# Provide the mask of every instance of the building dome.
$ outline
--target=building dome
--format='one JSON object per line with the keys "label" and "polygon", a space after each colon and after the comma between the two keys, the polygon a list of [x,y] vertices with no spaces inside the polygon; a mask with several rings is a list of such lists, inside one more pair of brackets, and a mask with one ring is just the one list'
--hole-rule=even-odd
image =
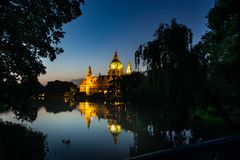
{"label": "building dome", "polygon": [[114,57],[109,66],[108,73],[108,75],[115,76],[120,76],[124,74],[124,71],[123,66],[118,57],[117,51],[116,53],[115,51]]}

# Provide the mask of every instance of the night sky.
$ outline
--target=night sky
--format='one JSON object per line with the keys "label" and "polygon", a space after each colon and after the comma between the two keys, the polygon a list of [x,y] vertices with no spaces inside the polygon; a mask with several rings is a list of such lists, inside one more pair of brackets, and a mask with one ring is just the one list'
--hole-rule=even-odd
{"label": "night sky", "polygon": [[139,45],[153,39],[153,35],[160,23],[171,23],[172,18],[176,18],[178,23],[184,24],[192,30],[193,34],[193,40],[194,44],[198,42],[207,29],[207,21],[206,16],[210,8],[212,8],[214,4],[214,0],[85,0],[85,5],[81,7],[83,14],[77,19],[65,25],[63,29],[66,33],[60,46],[64,48],[64,53],[57,56],[57,59],[53,63],[46,59],[43,59],[43,63],[47,68],[47,74],[40,76],[39,80],[42,84],[46,84],[47,81],[58,80],[68,80],[77,79],[85,77],[88,65],[91,65],[93,74],[95,75],[102,74],[107,74],[108,66],[113,57],[115,51],[118,51],[120,59],[126,70],[127,63],[131,62],[134,69],[134,54]]}

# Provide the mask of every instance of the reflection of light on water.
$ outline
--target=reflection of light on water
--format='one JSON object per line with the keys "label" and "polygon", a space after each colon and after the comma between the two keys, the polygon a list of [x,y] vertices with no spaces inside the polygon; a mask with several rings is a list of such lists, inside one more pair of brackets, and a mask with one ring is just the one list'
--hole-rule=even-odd
{"label": "reflection of light on water", "polygon": [[116,125],[112,124],[113,125],[110,125],[109,129],[111,133],[116,134],[120,134],[122,130],[121,126],[120,125]]}
{"label": "reflection of light on water", "polygon": [[118,105],[122,103],[119,102],[114,102],[114,105]]}
{"label": "reflection of light on water", "polygon": [[87,102],[82,103],[81,101],[79,104],[79,109],[81,114],[84,114],[86,123],[86,125],[89,129],[92,118],[97,116],[96,110],[97,112],[96,106],[91,103]]}
{"label": "reflection of light on water", "polygon": [[[161,131],[161,134],[166,136],[170,142],[172,142],[174,147],[178,146],[179,145],[185,145],[190,144],[190,140],[192,137],[192,133],[191,129],[184,129],[179,133],[175,132],[174,130],[172,131]],[[184,140],[181,142],[179,141],[179,137],[183,137],[180,139]]]}
{"label": "reflection of light on water", "polygon": [[149,135],[154,136],[154,132],[153,125],[149,125],[148,124],[147,129],[149,133]]}
{"label": "reflection of light on water", "polygon": [[[103,118],[108,120],[108,125],[107,123],[108,129],[113,138],[114,144],[117,144],[118,142],[118,135],[121,134],[122,130],[122,126],[121,125],[117,123],[116,116],[114,119],[113,116],[114,115],[120,112],[115,112],[119,110],[114,109],[114,114],[110,114],[109,110],[107,109],[105,105],[104,105],[101,107],[94,103],[88,102],[80,102],[79,105],[79,109],[80,113],[84,115],[87,128],[91,128],[90,127],[91,122],[94,117]],[[110,118],[111,117],[113,118]]]}
{"label": "reflection of light on water", "polygon": [[122,132],[122,128],[121,125],[117,124],[109,124],[108,126],[109,130],[113,137],[114,143],[115,144],[119,143],[118,142],[118,135]]}
{"label": "reflection of light on water", "polygon": [[45,94],[43,93],[41,94],[39,94],[37,98],[39,99],[37,100],[44,100],[45,98]]}
{"label": "reflection of light on water", "polygon": [[[130,145],[137,154],[140,151],[144,151],[146,145],[148,147],[147,151],[153,151],[162,147],[173,147],[191,143],[193,139],[191,139],[195,134],[189,129],[177,130],[169,129],[173,126],[169,126],[165,128],[156,121],[149,115],[145,116],[135,117],[135,112],[128,111],[128,105],[126,105],[115,107],[113,102],[110,104],[105,101],[106,105],[103,103],[79,102],[78,110],[73,110],[73,112],[63,111],[57,114],[48,113],[43,107],[38,112],[38,117],[33,125],[38,125],[41,123],[39,128],[43,128],[49,136],[51,146],[50,151],[57,152],[56,159],[62,159],[61,155],[57,151],[61,149],[65,151],[65,148],[58,144],[63,138],[67,140],[71,138],[72,145],[70,149],[65,152],[67,158],[71,159],[72,154],[76,154],[80,155],[79,147],[81,147],[82,154],[89,153],[89,150],[93,150],[99,147],[99,146],[103,148],[99,154],[109,154],[105,151],[111,150],[114,144],[119,145],[115,147],[117,154],[119,153],[119,149],[123,147],[128,158],[129,149]],[[151,120],[144,118],[149,118],[150,116]],[[114,150],[111,154],[115,154]],[[53,157],[46,157],[50,159]],[[6,118],[2,119],[6,121]],[[110,157],[113,159],[116,157]],[[4,117],[0,115],[1,118]],[[92,125],[90,129],[90,125]]]}
{"label": "reflection of light on water", "polygon": [[190,138],[192,138],[192,133],[190,129],[188,130],[184,129],[181,133],[181,135],[182,135],[184,139],[183,144],[189,144],[190,142]]}
{"label": "reflection of light on water", "polygon": [[64,103],[68,104],[70,107],[75,107],[75,105],[74,98],[72,97],[65,97],[64,99]]}

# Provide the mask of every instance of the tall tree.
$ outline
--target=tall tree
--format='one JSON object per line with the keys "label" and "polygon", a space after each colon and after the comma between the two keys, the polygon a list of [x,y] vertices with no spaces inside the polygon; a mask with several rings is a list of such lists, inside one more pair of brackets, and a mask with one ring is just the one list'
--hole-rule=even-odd
{"label": "tall tree", "polygon": [[228,126],[233,125],[228,115],[227,108],[240,106],[239,100],[240,96],[240,84],[239,86],[240,78],[240,25],[240,0],[216,0],[213,8],[209,12],[207,16],[208,20],[208,26],[210,30],[202,37],[202,41],[198,45],[201,52],[205,54],[205,57],[207,61],[207,68],[208,76],[207,74],[208,86],[208,101],[211,105],[215,107],[219,115],[221,115],[224,120]]}
{"label": "tall tree", "polygon": [[[185,25],[177,23],[174,18],[170,24],[160,24],[154,35],[154,39],[139,47],[139,49],[135,53],[135,57],[137,65],[137,68],[140,64],[140,60],[142,60],[142,64],[147,67],[147,76],[144,77],[140,91],[143,95],[143,97],[151,97],[154,99],[160,99],[156,97],[168,98],[174,101],[177,99],[181,100],[186,99],[184,101],[188,99],[190,102],[190,96],[192,99],[194,88],[194,78],[197,78],[196,74],[197,58],[192,52],[192,32]],[[181,96],[181,94],[187,97]]]}
{"label": "tall tree", "polygon": [[8,91],[12,85],[16,90],[16,85],[27,83],[29,80],[33,80],[37,81],[38,76],[45,73],[45,67],[42,63],[41,58],[49,58],[52,62],[56,57],[56,55],[62,53],[63,49],[57,46],[64,36],[64,32],[62,29],[63,24],[65,24],[71,21],[81,15],[80,5],[85,2],[82,0],[1,0],[0,5],[0,77],[0,87],[2,96],[6,96],[10,94]]}
{"label": "tall tree", "polygon": [[183,66],[187,54],[190,53],[192,45],[192,31],[185,26],[186,25],[178,24],[175,19],[173,19],[170,25],[166,24],[160,24],[159,28],[156,31],[154,35],[154,40],[150,41],[145,44],[140,46],[139,48],[135,53],[135,62],[137,63],[137,67],[140,63],[140,59],[144,60],[143,61],[143,65],[146,65],[148,70],[154,71],[166,68],[167,66],[173,68],[180,68],[185,66]]}
{"label": "tall tree", "polygon": [[212,94],[216,95],[217,101],[221,101],[221,103],[233,103],[237,102],[240,97],[240,87],[239,83],[240,79],[240,33],[240,0],[230,0],[226,1],[222,0],[217,0],[214,7],[209,11],[208,16],[208,26],[211,30],[203,36],[201,44],[203,50],[208,58],[208,63],[209,81],[211,84],[212,90]]}

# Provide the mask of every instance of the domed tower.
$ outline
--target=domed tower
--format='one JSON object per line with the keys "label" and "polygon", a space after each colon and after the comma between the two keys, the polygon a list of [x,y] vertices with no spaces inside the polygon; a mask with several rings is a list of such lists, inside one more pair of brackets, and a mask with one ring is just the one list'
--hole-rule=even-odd
{"label": "domed tower", "polygon": [[90,93],[89,90],[90,92],[89,88],[90,89],[89,85],[91,85],[92,78],[92,74],[91,67],[89,64],[88,69],[86,76],[86,80],[85,78],[84,80],[80,82],[80,92],[84,92],[88,95]]}
{"label": "domed tower", "polygon": [[94,87],[91,85],[93,85],[92,81],[93,79],[92,74],[91,67],[89,64],[88,69],[88,71],[86,75],[86,89],[85,90],[87,91],[85,91],[87,95],[91,94],[92,90],[91,88]]}
{"label": "domed tower", "polygon": [[92,79],[92,75],[91,66],[89,64],[88,69],[88,71],[86,75],[86,79],[88,80]]}
{"label": "domed tower", "polygon": [[117,50],[114,55],[114,57],[109,66],[108,73],[108,75],[113,76],[121,76],[125,73],[124,72],[123,66],[118,57],[118,55]]}
{"label": "domed tower", "polygon": [[131,63],[129,62],[127,67],[126,74],[128,74],[128,75],[132,73]]}

